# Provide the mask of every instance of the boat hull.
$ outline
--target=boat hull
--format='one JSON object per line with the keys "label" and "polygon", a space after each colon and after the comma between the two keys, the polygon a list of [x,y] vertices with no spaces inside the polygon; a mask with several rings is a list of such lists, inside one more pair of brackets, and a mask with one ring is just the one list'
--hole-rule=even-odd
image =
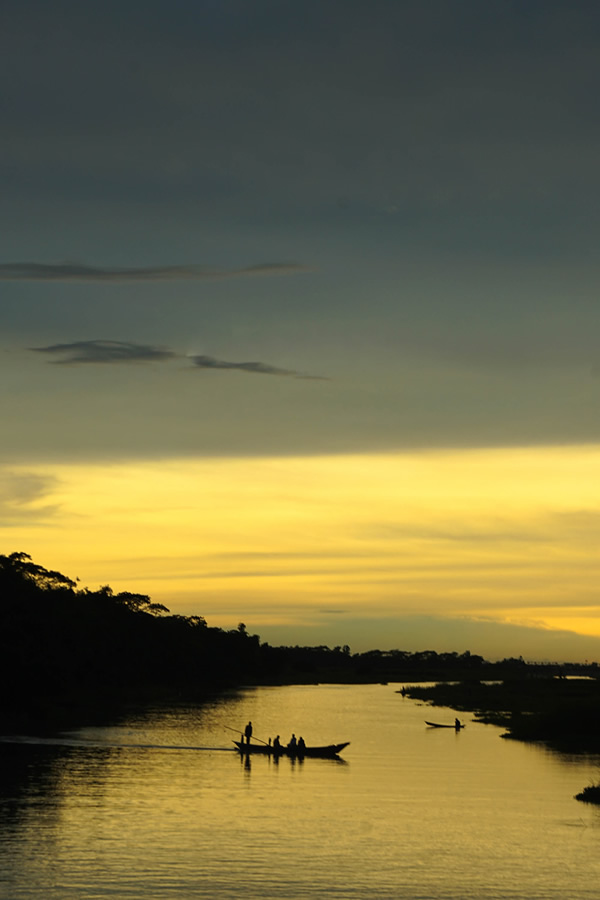
{"label": "boat hull", "polygon": [[320,758],[335,758],[350,743],[348,742],[318,747],[310,747],[308,746],[301,750],[288,748],[285,745],[276,750],[272,745],[247,744],[240,741],[234,741],[235,746],[240,753],[245,755],[250,754],[256,754],[274,756],[278,757],[285,756],[292,758],[317,757]]}
{"label": "boat hull", "polygon": [[425,722],[426,725],[433,728],[446,728],[455,730],[459,730],[465,727],[464,723],[459,725],[451,724],[443,724],[426,721]]}

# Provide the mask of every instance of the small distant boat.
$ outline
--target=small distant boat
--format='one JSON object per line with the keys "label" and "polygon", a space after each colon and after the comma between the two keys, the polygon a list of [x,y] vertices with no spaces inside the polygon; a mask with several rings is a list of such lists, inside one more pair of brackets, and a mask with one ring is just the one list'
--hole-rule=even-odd
{"label": "small distant boat", "polygon": [[292,758],[317,757],[322,758],[336,758],[340,752],[348,746],[350,742],[314,747],[307,746],[301,749],[297,748],[289,748],[283,744],[278,750],[271,745],[247,743],[239,741],[234,741],[235,746],[240,753],[245,755],[252,754],[272,755],[277,757],[284,756]]}
{"label": "small distant boat", "polygon": [[436,723],[428,721],[424,721],[426,725],[433,728],[448,728],[456,730],[459,730],[466,727],[464,723],[452,724],[444,724]]}

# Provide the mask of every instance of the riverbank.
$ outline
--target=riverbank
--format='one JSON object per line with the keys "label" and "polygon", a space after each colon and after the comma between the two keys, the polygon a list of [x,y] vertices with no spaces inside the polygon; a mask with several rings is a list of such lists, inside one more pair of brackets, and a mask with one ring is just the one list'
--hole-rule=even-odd
{"label": "riverbank", "polygon": [[575,799],[585,802],[600,805],[600,783],[595,785],[591,785],[587,787],[581,792],[575,795]]}
{"label": "riverbank", "polygon": [[[476,722],[493,724],[507,729],[502,737],[522,741],[546,743],[558,750],[573,753],[600,753],[600,680],[591,678],[526,678],[494,683],[472,681],[453,683],[440,683],[430,686],[407,686],[404,691],[410,698],[422,700],[435,706],[445,706],[461,712],[472,712]],[[576,795],[576,799],[589,803],[600,804],[600,784],[593,784]]]}
{"label": "riverbank", "polygon": [[527,677],[499,682],[469,681],[437,684],[430,686],[406,686],[406,692],[409,697],[423,700],[435,706],[447,706],[459,711],[473,713],[476,721],[494,724],[507,729],[505,737],[521,740],[547,742],[560,749],[576,752],[600,752],[600,680],[589,678],[544,678]]}

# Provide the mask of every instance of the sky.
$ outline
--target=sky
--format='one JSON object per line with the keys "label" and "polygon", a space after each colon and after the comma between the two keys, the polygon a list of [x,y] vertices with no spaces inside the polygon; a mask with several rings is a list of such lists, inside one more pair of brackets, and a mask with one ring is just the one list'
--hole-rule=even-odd
{"label": "sky", "polygon": [[101,4],[5,0],[0,17],[0,229],[0,552],[27,551],[37,563],[79,579],[82,586],[144,592],[176,613],[205,616],[209,625],[230,628],[241,622],[269,643],[482,653],[488,658],[600,660],[600,310],[599,305],[600,7],[579,0],[193,0],[106,0]]}

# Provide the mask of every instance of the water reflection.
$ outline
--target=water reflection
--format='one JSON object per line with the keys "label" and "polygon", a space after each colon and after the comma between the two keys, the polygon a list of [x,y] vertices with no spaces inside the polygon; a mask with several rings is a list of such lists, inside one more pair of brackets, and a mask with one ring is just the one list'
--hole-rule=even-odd
{"label": "water reflection", "polygon": [[56,762],[61,752],[54,750],[48,752],[42,748],[36,748],[24,755],[17,745],[3,744],[0,748],[0,818],[3,828],[21,828],[27,816],[37,807],[56,809],[57,804],[54,799],[57,793],[60,779],[60,769]]}
{"label": "water reflection", "polygon": [[[600,812],[571,799],[597,771],[598,757],[558,753],[543,747],[498,740],[499,729],[474,723],[457,734],[451,728],[434,736],[424,723],[431,710],[395,694],[395,686],[322,686],[252,689],[201,709],[196,706],[138,711],[110,726],[87,727],[43,741],[0,742],[0,896],[16,900],[93,900],[108,898],[163,900],[167,896],[221,900],[271,898],[302,900],[334,895],[340,900],[417,898],[511,898],[591,900],[600,881]],[[301,732],[316,745],[343,737],[351,741],[345,759],[302,759],[235,752],[227,729],[252,719],[260,735]],[[454,721],[448,710],[443,721]]]}

